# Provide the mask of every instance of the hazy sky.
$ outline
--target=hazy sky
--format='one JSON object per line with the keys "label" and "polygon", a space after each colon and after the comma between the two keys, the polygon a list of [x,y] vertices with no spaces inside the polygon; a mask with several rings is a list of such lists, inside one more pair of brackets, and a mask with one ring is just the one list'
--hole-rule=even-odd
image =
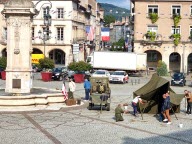
{"label": "hazy sky", "polygon": [[112,4],[116,6],[122,7],[128,9],[129,9],[130,5],[130,0],[97,0],[97,2],[101,3],[105,3]]}

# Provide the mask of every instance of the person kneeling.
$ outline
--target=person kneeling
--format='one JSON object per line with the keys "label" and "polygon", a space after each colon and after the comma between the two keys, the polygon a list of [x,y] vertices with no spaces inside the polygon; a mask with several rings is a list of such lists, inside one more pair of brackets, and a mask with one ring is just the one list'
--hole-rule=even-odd
{"label": "person kneeling", "polygon": [[121,107],[121,104],[117,104],[119,105],[115,108],[115,116],[116,122],[121,121],[125,120],[123,118],[123,116],[124,111]]}

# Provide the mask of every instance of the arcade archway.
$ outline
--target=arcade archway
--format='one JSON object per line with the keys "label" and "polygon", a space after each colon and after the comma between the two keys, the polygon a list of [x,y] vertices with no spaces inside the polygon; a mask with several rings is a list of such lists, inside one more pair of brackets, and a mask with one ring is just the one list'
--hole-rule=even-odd
{"label": "arcade archway", "polygon": [[32,54],[42,54],[44,53],[40,50],[36,48],[33,48],[33,50]]}
{"label": "arcade archway", "polygon": [[175,52],[173,53],[171,53],[169,57],[169,69],[174,72],[180,72],[181,62],[181,57],[179,53]]}
{"label": "arcade archway", "polygon": [[7,51],[5,47],[2,51],[2,57],[7,57]]}
{"label": "arcade archway", "polygon": [[56,64],[61,65],[65,65],[65,52],[61,51],[63,50],[57,49],[53,49],[55,50],[50,51],[49,56],[49,58],[53,59],[55,63]]}
{"label": "arcade archway", "polygon": [[188,56],[188,61],[187,59],[188,65],[187,63],[188,66],[188,70],[187,68],[188,72],[192,72],[192,54],[191,52]]}
{"label": "arcade archway", "polygon": [[148,50],[144,52],[147,53],[147,65],[149,68],[150,69],[154,69],[154,71],[157,67],[158,61],[163,59],[162,58],[162,57],[161,53],[155,50]]}

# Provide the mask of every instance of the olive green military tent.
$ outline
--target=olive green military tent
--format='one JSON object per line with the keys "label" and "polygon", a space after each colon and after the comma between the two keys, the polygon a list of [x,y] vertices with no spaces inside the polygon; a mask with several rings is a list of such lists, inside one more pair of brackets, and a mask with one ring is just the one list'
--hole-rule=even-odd
{"label": "olive green military tent", "polygon": [[139,89],[134,92],[133,91],[133,96],[135,97],[142,94],[143,96],[140,98],[146,101],[146,103],[142,105],[141,103],[139,108],[145,113],[149,113],[156,114],[161,112],[161,108],[163,101],[163,97],[161,96],[169,90],[170,92],[170,97],[171,105],[173,109],[174,112],[180,112],[180,103],[182,100],[184,96],[184,94],[177,94],[170,88],[169,81],[161,77],[154,73],[150,81],[145,85]]}

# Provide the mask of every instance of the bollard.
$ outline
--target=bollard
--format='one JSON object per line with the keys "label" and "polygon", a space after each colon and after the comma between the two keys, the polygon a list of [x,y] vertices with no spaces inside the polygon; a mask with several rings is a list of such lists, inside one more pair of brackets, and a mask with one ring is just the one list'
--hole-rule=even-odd
{"label": "bollard", "polygon": [[138,79],[138,84],[140,84],[140,79]]}
{"label": "bollard", "polygon": [[135,78],[135,86],[137,82]]}
{"label": "bollard", "polygon": [[133,80],[131,80],[132,86],[133,84]]}

